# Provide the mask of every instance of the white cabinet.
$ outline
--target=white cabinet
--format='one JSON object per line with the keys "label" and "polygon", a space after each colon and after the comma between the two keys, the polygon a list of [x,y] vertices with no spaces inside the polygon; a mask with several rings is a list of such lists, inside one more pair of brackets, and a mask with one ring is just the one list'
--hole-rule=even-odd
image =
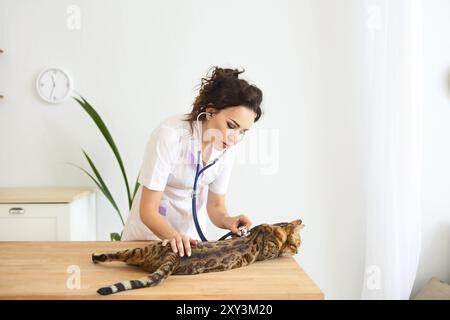
{"label": "white cabinet", "polygon": [[96,241],[95,188],[86,187],[54,187],[50,188],[0,188],[0,241]]}

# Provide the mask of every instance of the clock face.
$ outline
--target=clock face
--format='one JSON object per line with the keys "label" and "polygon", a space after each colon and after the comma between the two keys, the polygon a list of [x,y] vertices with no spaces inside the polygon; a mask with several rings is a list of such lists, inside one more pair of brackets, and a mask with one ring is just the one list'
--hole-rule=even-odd
{"label": "clock face", "polygon": [[70,77],[66,72],[61,69],[57,68],[49,68],[42,71],[39,75],[37,79],[36,86],[37,91],[40,97],[44,100],[50,103],[58,103],[64,101],[71,93],[73,89],[72,81]]}

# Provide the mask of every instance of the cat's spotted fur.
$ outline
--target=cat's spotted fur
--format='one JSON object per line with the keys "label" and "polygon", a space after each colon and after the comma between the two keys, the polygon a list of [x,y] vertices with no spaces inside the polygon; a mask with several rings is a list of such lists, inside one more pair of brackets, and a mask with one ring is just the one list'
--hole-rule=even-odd
{"label": "cat's spotted fur", "polygon": [[296,254],[301,243],[299,231],[304,226],[301,220],[295,220],[290,223],[264,224],[256,226],[250,230],[248,235],[244,237],[235,236],[228,240],[201,242],[192,247],[192,253],[190,257],[180,257],[172,251],[170,245],[162,246],[160,241],[150,241],[144,248],[138,248],[111,253],[94,253],[91,260],[95,263],[109,261],[121,261],[131,265],[138,266],[149,272],[149,276],[139,279],[120,282],[110,286],[101,288],[97,291],[101,296],[127,290],[155,286],[172,274],[181,275],[190,275],[209,272],[223,271],[246,266],[254,262],[276,258],[280,256]]}

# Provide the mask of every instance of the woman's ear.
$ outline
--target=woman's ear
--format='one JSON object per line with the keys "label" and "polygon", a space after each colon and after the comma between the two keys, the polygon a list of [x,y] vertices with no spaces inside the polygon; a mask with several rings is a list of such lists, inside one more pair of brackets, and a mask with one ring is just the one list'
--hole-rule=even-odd
{"label": "woman's ear", "polygon": [[209,120],[214,117],[214,116],[217,112],[217,110],[216,109],[212,107],[207,107],[209,108],[206,108],[205,112],[207,112],[206,117]]}

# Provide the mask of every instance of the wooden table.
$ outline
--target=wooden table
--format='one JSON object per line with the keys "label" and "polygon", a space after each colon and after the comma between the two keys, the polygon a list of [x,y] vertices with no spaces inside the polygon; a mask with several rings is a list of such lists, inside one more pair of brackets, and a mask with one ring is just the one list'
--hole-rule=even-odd
{"label": "wooden table", "polygon": [[292,257],[285,257],[274,260],[255,263],[249,266],[228,271],[185,276],[186,275],[171,276],[156,287],[131,290],[103,297],[95,292],[98,288],[125,280],[140,278],[148,274],[141,269],[118,262],[94,265],[91,261],[91,252],[106,252],[144,246],[146,241],[120,242],[54,242],[0,242],[0,299],[184,299],[274,299],[323,299],[324,295]]}

